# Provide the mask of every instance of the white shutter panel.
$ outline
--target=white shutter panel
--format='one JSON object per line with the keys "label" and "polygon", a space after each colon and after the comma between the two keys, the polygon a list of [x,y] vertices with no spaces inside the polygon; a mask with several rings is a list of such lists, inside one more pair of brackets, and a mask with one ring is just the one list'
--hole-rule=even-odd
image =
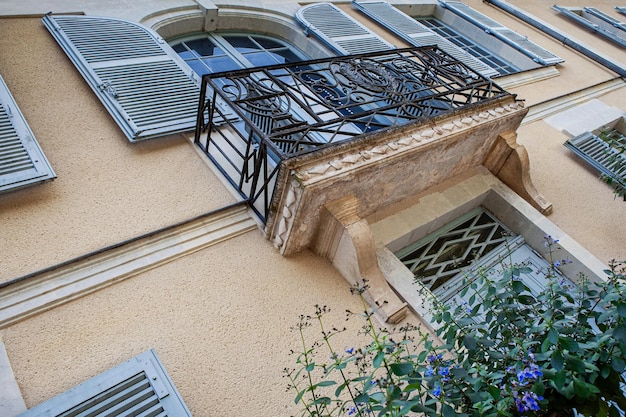
{"label": "white shutter panel", "polygon": [[[554,5],[552,8],[582,26],[616,43],[625,48],[626,48],[626,39],[621,38],[619,35],[624,32],[624,28],[614,24],[612,21],[608,20],[609,16],[602,14],[597,9],[589,8],[585,8],[584,10],[588,15],[592,15],[611,25],[611,29],[610,30],[602,26],[587,19],[584,15],[582,16],[575,12],[567,8]],[[616,18],[612,20],[619,22]]]}
{"label": "white shutter panel", "polygon": [[19,415],[19,417],[25,417],[98,416],[102,415],[122,417],[139,416],[185,416],[192,417],[190,413],[154,351],[150,350],[139,355],[128,361],[93,378]]}
{"label": "white shutter panel", "polygon": [[565,142],[564,145],[600,172],[614,179],[624,187],[626,186],[622,181],[626,176],[626,155],[613,147],[599,137],[589,132],[586,132]]}
{"label": "white shutter panel", "polygon": [[608,23],[617,29],[626,32],[626,23],[623,22],[603,12],[596,8],[592,7],[584,7],[583,10],[591,15],[596,17]]}
{"label": "white shutter panel", "polygon": [[449,1],[439,0],[442,5],[461,17],[523,53],[542,65],[550,65],[563,62],[563,60],[555,55],[534,43],[516,32],[501,25],[501,24],[459,1]]}
{"label": "white shutter panel", "polygon": [[0,76],[0,193],[54,179],[56,176],[23,116],[3,79]]}
{"label": "white shutter panel", "polygon": [[356,8],[409,43],[415,46],[437,45],[441,49],[477,72],[487,77],[498,75],[498,72],[467,53],[416,20],[402,12],[385,1],[363,1],[352,3]]}
{"label": "white shutter panel", "polygon": [[332,4],[328,3],[320,3],[301,7],[296,14],[296,19],[304,26],[306,31],[313,34],[324,42],[336,52],[342,55],[375,52],[394,49],[393,45],[386,41]]}
{"label": "white shutter panel", "polygon": [[200,81],[194,72],[186,65],[163,39],[147,28],[135,23],[118,19],[86,16],[47,16],[42,19],[45,25],[72,61],[128,138],[132,142],[195,129],[200,87]]}

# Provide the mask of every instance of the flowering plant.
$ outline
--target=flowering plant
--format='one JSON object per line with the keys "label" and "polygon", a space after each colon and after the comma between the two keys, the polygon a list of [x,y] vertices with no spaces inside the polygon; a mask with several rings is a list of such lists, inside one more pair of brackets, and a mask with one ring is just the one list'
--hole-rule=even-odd
{"label": "flowering plant", "polygon": [[[359,314],[348,312],[348,319],[358,316],[364,320],[363,332],[370,342],[364,346],[337,350],[333,345],[334,337],[346,329],[326,329],[323,318],[329,309],[318,306],[312,316],[301,316],[297,329],[303,349],[297,352],[296,368],[285,368],[285,374],[289,379],[289,389],[296,392],[295,402],[302,406],[302,416],[395,416],[414,415],[437,416],[623,416],[626,409],[625,379],[626,337],[626,284],[623,263],[612,263],[606,282],[594,283],[581,276],[576,286],[559,275],[555,266],[568,261],[552,259],[559,242],[548,236],[545,241],[550,251],[550,269],[545,271],[547,286],[535,295],[520,278],[524,274],[532,272],[528,266],[503,263],[501,277],[492,279],[482,271],[466,285],[460,295],[468,301],[452,307],[434,300],[433,322],[439,340],[410,324],[397,329],[377,328],[373,316],[375,309],[368,308],[361,296],[363,312]],[[321,338],[308,345],[307,336],[314,323],[321,331]],[[351,288],[359,297],[367,287],[366,282]]]}

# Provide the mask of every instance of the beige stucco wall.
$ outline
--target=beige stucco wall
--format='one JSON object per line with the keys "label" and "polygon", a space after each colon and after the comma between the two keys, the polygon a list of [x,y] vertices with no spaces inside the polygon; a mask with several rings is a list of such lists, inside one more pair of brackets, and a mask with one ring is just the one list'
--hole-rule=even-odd
{"label": "beige stucco wall", "polygon": [[289,356],[290,349],[299,349],[298,336],[289,329],[297,323],[299,314],[313,314],[315,304],[326,305],[332,309],[328,323],[337,326],[348,326],[349,330],[335,341],[340,352],[355,344],[357,332],[363,323],[359,321],[345,321],[345,309],[360,311],[358,298],[351,295],[347,284],[328,262],[306,251],[291,258],[284,258],[254,231],[205,251],[194,254],[17,324],[0,332],[27,406],[31,407],[149,348],[154,348],[194,416],[284,416],[296,414],[292,392],[285,392],[287,379],[282,377],[282,368],[295,366],[295,356]]}
{"label": "beige stucco wall", "polygon": [[182,136],[170,137],[143,143],[130,144],[113,120],[38,18],[0,19],[0,72],[58,177],[54,182],[0,195],[0,282],[5,281],[136,236],[224,206],[235,201],[230,192],[221,184]]}
{"label": "beige stucco wall", "polygon": [[[528,149],[531,163],[531,176],[536,187],[553,205],[553,212],[548,218],[556,224],[606,264],[613,259],[626,259],[626,203],[620,198],[615,198],[611,188],[599,179],[598,173],[562,144],[570,137],[541,120],[529,124],[522,125],[518,131],[518,141]],[[601,101],[610,106],[626,109],[624,98],[626,87],[602,96]]]}

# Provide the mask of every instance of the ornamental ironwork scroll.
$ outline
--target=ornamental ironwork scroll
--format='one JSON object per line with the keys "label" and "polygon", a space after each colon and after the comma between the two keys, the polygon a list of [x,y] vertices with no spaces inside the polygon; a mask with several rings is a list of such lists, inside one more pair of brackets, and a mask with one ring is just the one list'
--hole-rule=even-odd
{"label": "ornamental ironwork scroll", "polygon": [[[493,100],[508,94],[489,79],[485,78],[449,55],[433,46],[429,47],[399,49],[366,54],[352,55],[211,74],[203,77],[195,141],[211,158],[209,146],[217,147],[224,160],[215,162],[244,197],[252,199],[263,194],[271,197],[280,161],[317,150],[379,130],[423,120],[488,100]],[[214,121],[228,120],[221,107],[215,104],[220,101],[238,117],[227,121],[227,127],[217,125]],[[269,201],[264,202],[261,217],[266,218]]]}

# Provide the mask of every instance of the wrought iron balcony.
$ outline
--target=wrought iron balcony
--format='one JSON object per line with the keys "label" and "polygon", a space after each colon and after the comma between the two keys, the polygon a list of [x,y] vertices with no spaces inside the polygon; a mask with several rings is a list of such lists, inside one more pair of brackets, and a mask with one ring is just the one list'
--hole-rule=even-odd
{"label": "wrought iron balcony", "polygon": [[509,95],[494,83],[435,47],[421,47],[345,56],[203,75],[195,137],[195,141],[264,221],[268,216],[274,184],[281,168],[281,162],[356,139],[369,133],[427,120],[433,117],[474,106]]}

